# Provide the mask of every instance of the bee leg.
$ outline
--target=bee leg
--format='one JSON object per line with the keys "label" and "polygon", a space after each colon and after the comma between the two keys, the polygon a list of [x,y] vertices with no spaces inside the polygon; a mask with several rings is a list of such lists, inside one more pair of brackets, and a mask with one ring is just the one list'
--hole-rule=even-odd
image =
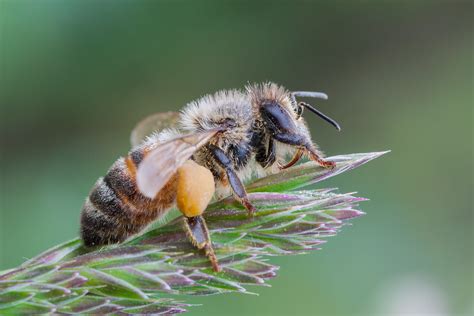
{"label": "bee leg", "polygon": [[274,163],[276,159],[276,151],[273,140],[271,137],[266,142],[262,135],[258,134],[254,134],[254,138],[252,139],[253,145],[256,149],[256,154],[255,158],[258,163],[264,168],[266,168]]}
{"label": "bee leg", "polygon": [[324,168],[331,169],[335,168],[336,164],[335,162],[326,160],[322,158],[318,155],[316,151],[309,151],[310,159],[314,161]]}
{"label": "bee leg", "polygon": [[274,163],[276,159],[276,148],[274,145],[274,143],[273,138],[270,138],[268,142],[268,145],[265,158],[262,165],[263,168],[266,168]]}
{"label": "bee leg", "polygon": [[233,192],[238,198],[242,204],[247,210],[250,216],[254,215],[256,210],[254,206],[250,202],[248,198],[247,193],[244,186],[234,170],[232,161],[225,153],[222,149],[214,145],[208,145],[208,147],[218,165],[222,167],[225,170],[228,180]]}
{"label": "bee leg", "polygon": [[203,217],[199,215],[194,217],[184,217],[184,225],[187,237],[188,237],[192,244],[200,250],[203,249],[207,257],[208,257],[215,272],[220,272],[221,268],[218,263],[218,261],[213,249],[208,230],[206,223]]}
{"label": "bee leg", "polygon": [[269,138],[267,146],[263,146],[264,155],[263,153],[263,155],[259,157],[255,157],[257,161],[263,168],[267,168],[269,166],[273,165],[274,161],[275,163],[276,157],[275,146],[273,142],[273,138]]}
{"label": "bee leg", "polygon": [[291,161],[290,161],[284,165],[278,163],[278,165],[281,170],[286,169],[292,166],[297,163],[300,159],[304,152],[305,151],[301,148],[298,148],[296,152]]}
{"label": "bee leg", "polygon": [[335,167],[335,162],[325,160],[320,157],[320,153],[316,149],[313,144],[307,141],[306,137],[296,134],[282,132],[278,132],[273,135],[274,139],[283,143],[291,145],[298,146],[304,148],[303,150],[307,152],[311,160],[312,160],[319,164],[320,166],[331,169]]}

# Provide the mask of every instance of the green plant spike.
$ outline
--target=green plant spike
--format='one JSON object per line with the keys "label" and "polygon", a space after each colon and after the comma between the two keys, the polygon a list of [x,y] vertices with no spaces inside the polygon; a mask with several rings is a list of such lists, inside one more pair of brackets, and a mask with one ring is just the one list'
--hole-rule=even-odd
{"label": "green plant spike", "polygon": [[180,301],[182,295],[205,295],[232,292],[250,293],[247,289],[248,285],[264,285],[267,280],[276,276],[278,267],[268,262],[268,256],[298,254],[317,249],[330,237],[334,235],[344,226],[346,221],[365,214],[357,209],[358,203],[365,200],[350,193],[344,194],[336,193],[334,189],[296,190],[357,167],[386,153],[377,152],[336,156],[329,159],[337,162],[337,167],[331,170],[324,169],[310,162],[291,168],[280,173],[256,180],[248,185],[249,197],[258,210],[253,218],[249,218],[241,205],[230,198],[211,204],[205,212],[205,219],[208,225],[216,254],[223,271],[217,274],[213,271],[206,256],[189,244],[182,227],[182,218],[178,217],[163,226],[156,228],[119,245],[110,246],[90,252],[83,248],[79,239],[71,240],[48,250],[18,267],[0,273],[0,315],[39,314],[90,314],[111,313],[124,315],[129,314],[172,314],[184,312],[190,305]]}

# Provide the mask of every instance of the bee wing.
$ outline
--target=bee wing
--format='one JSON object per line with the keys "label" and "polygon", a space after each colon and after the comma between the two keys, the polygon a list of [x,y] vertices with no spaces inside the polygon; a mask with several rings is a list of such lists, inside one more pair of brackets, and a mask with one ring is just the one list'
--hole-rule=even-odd
{"label": "bee wing", "polygon": [[146,137],[150,135],[154,132],[158,132],[163,130],[167,128],[176,128],[178,125],[179,116],[180,116],[179,112],[160,112],[148,116],[139,122],[132,131],[130,137],[132,148],[140,144]]}
{"label": "bee wing", "polygon": [[193,153],[209,140],[218,130],[216,129],[178,137],[163,143],[159,145],[148,153],[138,167],[136,179],[138,188],[143,195],[150,198],[154,198],[157,194],[176,172],[178,168],[184,164],[193,154]]}

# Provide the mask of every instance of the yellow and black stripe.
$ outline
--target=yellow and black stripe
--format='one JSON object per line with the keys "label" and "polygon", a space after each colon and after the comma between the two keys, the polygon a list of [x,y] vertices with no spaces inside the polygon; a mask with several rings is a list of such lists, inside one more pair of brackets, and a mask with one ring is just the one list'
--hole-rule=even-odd
{"label": "yellow and black stripe", "polygon": [[146,154],[146,149],[139,148],[130,152],[126,158],[121,157],[115,162],[104,177],[98,179],[82,208],[80,234],[86,246],[95,246],[121,242],[130,236],[139,232],[151,222],[163,215],[174,204],[176,197],[176,175],[171,179],[153,200],[144,196],[138,191],[135,177],[137,168]]}

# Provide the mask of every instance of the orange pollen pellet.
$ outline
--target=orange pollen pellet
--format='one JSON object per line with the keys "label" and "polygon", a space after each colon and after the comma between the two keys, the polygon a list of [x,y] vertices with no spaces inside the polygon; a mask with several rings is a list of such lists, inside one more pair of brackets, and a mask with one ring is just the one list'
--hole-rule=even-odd
{"label": "orange pollen pellet", "polygon": [[190,217],[201,215],[207,207],[215,192],[215,187],[214,178],[211,172],[206,168],[199,165],[192,160],[188,160],[185,164],[178,169],[178,178],[177,195],[176,199],[178,208],[185,216]]}

